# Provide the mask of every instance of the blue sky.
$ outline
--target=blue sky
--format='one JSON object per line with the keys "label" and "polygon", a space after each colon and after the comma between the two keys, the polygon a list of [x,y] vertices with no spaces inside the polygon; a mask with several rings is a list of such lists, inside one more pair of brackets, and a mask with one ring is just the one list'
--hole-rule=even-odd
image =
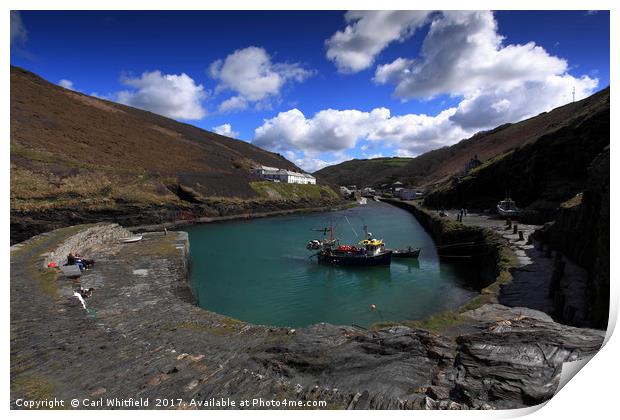
{"label": "blue sky", "polygon": [[571,101],[573,86],[579,99],[609,85],[609,12],[574,11],[426,12],[288,12],[284,11],[224,12],[171,12],[167,11],[109,12],[22,11],[11,16],[11,63],[35,72],[50,81],[86,93],[150,110],[210,130],[216,130],[281,153],[309,171],[343,160],[381,156],[413,156],[435,148],[450,145],[481,130],[532,116]]}

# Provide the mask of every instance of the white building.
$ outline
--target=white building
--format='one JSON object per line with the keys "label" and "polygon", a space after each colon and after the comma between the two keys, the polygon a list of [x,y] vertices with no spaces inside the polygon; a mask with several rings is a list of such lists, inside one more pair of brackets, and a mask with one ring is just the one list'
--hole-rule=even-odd
{"label": "white building", "polygon": [[254,169],[254,172],[262,179],[274,182],[301,184],[316,184],[316,178],[306,173],[302,173],[271,167],[262,166]]}

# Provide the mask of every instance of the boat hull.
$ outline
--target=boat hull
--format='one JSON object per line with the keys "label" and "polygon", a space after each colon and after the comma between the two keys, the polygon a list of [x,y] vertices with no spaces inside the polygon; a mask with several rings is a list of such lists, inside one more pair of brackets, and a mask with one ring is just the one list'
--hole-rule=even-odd
{"label": "boat hull", "polygon": [[322,252],[317,255],[319,262],[328,264],[346,266],[382,266],[391,264],[392,252],[385,252],[381,254],[372,256],[362,255],[355,255],[351,253]]}
{"label": "boat hull", "polygon": [[419,249],[405,250],[394,250],[392,253],[392,257],[395,258],[418,258],[420,253],[420,249],[418,248]]}
{"label": "boat hull", "polygon": [[499,206],[497,206],[497,210],[501,217],[511,217],[515,218],[519,216],[520,211],[511,210],[507,210],[503,209]]}

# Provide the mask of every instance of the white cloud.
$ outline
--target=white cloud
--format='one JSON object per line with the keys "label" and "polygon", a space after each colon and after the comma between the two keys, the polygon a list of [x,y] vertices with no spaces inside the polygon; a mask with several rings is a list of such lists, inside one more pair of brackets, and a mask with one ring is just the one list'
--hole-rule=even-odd
{"label": "white cloud", "polygon": [[219,109],[222,112],[227,112],[237,110],[241,110],[247,108],[248,104],[246,99],[241,96],[233,96],[226,100],[225,100],[220,104]]}
{"label": "white cloud", "polygon": [[351,159],[351,157],[341,154],[335,154],[336,159],[325,160],[303,152],[294,152],[289,150],[284,153],[286,158],[305,171],[309,173],[315,172],[324,167],[336,164],[345,160]]}
{"label": "white cloud", "polygon": [[28,38],[28,33],[24,25],[20,15],[19,11],[10,11],[10,41],[11,45],[18,43],[25,43]]}
{"label": "white cloud", "polygon": [[497,23],[492,13],[487,11],[446,11],[434,18],[422,46],[421,57],[415,59],[399,58],[391,63],[379,66],[376,70],[374,80],[378,83],[391,83],[395,85],[394,96],[404,99],[410,99],[416,97],[429,98],[445,93],[452,95],[468,95],[480,90],[498,88],[509,89],[527,82],[536,81],[545,81],[549,76],[564,74],[567,70],[567,62],[563,59],[550,55],[541,47],[531,42],[524,45],[502,45],[503,38],[497,31]]}
{"label": "white cloud", "polygon": [[227,123],[223,124],[215,127],[213,127],[213,130],[218,134],[229,137],[236,138],[238,137],[239,133],[240,132],[233,131],[232,128],[231,124]]}
{"label": "white cloud", "polygon": [[407,149],[413,154],[420,154],[433,149],[453,144],[458,141],[471,135],[474,131],[463,129],[450,119],[456,112],[457,108],[449,108],[434,116],[430,116],[423,114],[408,114],[392,117],[387,119],[373,129],[367,136],[368,140],[396,145],[401,149]]}
{"label": "white cloud", "polygon": [[[598,79],[587,76],[576,77],[569,74],[566,60],[551,55],[532,42],[521,45],[502,45],[503,39],[499,32],[492,12],[449,12],[432,14],[432,22],[424,40],[420,57],[410,58],[402,57],[376,68],[374,79],[376,83],[395,84],[395,96],[405,100],[413,98],[431,98],[444,93],[459,99],[459,103],[434,115],[410,114],[392,116],[389,109],[377,108],[370,111],[325,109],[308,118],[298,108],[283,112],[268,120],[255,130],[254,144],[276,151],[287,151],[308,160],[302,163],[313,167],[321,165],[311,159],[327,160],[324,156],[342,155],[356,148],[366,155],[383,153],[395,149],[400,156],[415,156],[430,150],[453,144],[481,130],[489,129],[508,122],[516,122],[570,102],[574,88],[576,101],[590,95],[598,85]],[[373,36],[369,28],[379,28],[388,18],[386,13],[351,12],[347,17],[351,24],[328,40],[328,57],[334,60],[342,71],[358,71],[371,65],[376,55],[392,40],[404,38],[425,20],[402,20],[390,34]],[[367,55],[352,47],[370,45]]]}
{"label": "white cloud", "polygon": [[288,111],[279,113],[276,117],[264,121],[263,125],[256,129],[254,141],[256,145],[274,150],[285,150],[290,147],[310,152],[339,151],[355,147],[358,140],[369,135],[372,128],[389,117],[389,110],[381,107],[368,112],[364,112],[357,110],[340,110],[328,109],[319,112],[309,119],[298,109],[292,109]]}
{"label": "white cloud", "polygon": [[411,36],[415,30],[424,24],[429,14],[427,11],[350,11],[345,14],[347,25],[343,31],[339,31],[326,41],[327,51],[327,58],[333,61],[341,73],[355,73],[370,67],[374,62],[376,56],[392,42],[397,40],[402,41]]}
{"label": "white cloud", "polygon": [[[392,116],[387,108],[377,108],[367,112],[356,110],[340,110],[328,109],[319,112],[309,119],[299,109],[294,109],[279,113],[276,117],[264,121],[263,125],[255,130],[254,144],[275,151],[283,152],[290,151],[303,152],[311,156],[326,152],[342,154],[356,147],[360,141],[367,141],[388,146],[396,145],[399,149],[406,149],[413,153],[418,154],[439,147],[451,144],[472,134],[473,130],[463,129],[449,119],[457,112],[457,108],[450,108],[435,116],[420,114],[407,114],[399,116]],[[360,147],[364,151],[370,147],[367,143]]]}
{"label": "white cloud", "polygon": [[206,114],[201,102],[206,96],[203,86],[196,84],[194,80],[184,73],[179,75],[171,74],[163,74],[159,71],[145,72],[138,78],[121,77],[122,83],[135,89],[117,92],[115,96],[118,102],[157,113],[171,118],[191,120],[203,118]]}
{"label": "white cloud", "polygon": [[598,85],[598,81],[587,76],[578,78],[568,75],[550,75],[545,80],[528,82],[518,85],[503,88],[487,89],[466,96],[460,103],[456,112],[449,118],[452,122],[465,129],[483,129],[495,127],[507,122],[515,122],[539,114],[572,101],[572,90],[575,89],[575,99],[580,100],[590,95]]}
{"label": "white cloud", "polygon": [[214,61],[209,68],[209,74],[219,82],[215,92],[230,90],[237,94],[223,102],[220,106],[221,111],[246,108],[249,103],[257,103],[279,95],[283,86],[288,82],[292,81],[301,82],[311,75],[311,71],[305,69],[298,64],[282,63],[273,63],[269,54],[263,48],[253,46],[237,50],[223,59]]}
{"label": "white cloud", "polygon": [[[261,147],[280,152],[292,151],[305,154],[312,158],[321,153],[343,154],[358,147],[364,153],[375,145],[385,148],[396,148],[398,156],[416,156],[431,150],[450,145],[469,137],[478,131],[492,128],[508,122],[516,122],[572,101],[572,87],[575,86],[575,96],[578,100],[590,95],[597,85],[597,81],[586,76],[577,79],[568,75],[548,77],[544,82],[532,82],[503,89],[487,90],[467,95],[457,106],[448,108],[433,116],[418,114],[391,115],[390,110],[383,108],[376,108],[369,112],[357,110],[322,110],[309,119],[298,109],[291,109],[265,121],[260,127],[256,128],[253,143]],[[319,165],[304,161],[303,164],[314,167]],[[370,142],[359,145],[361,141]]]}
{"label": "white cloud", "polygon": [[74,84],[71,80],[65,79],[61,79],[58,83],[58,85],[70,90],[75,90],[74,85]]}

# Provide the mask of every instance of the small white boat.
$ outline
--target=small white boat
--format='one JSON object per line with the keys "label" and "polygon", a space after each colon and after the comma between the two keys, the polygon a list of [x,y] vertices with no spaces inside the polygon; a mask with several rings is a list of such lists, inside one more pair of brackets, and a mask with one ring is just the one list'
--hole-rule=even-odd
{"label": "small white boat", "polygon": [[124,238],[121,239],[120,242],[125,243],[131,243],[140,241],[144,237],[141,235],[137,235],[135,236]]}
{"label": "small white boat", "polygon": [[365,197],[360,197],[358,201],[358,204],[362,205],[366,205],[367,203],[367,198]]}
{"label": "small white boat", "polygon": [[504,217],[518,217],[520,213],[520,209],[516,205],[513,199],[507,198],[503,199],[505,200],[500,201],[497,205],[497,209],[499,214]]}

